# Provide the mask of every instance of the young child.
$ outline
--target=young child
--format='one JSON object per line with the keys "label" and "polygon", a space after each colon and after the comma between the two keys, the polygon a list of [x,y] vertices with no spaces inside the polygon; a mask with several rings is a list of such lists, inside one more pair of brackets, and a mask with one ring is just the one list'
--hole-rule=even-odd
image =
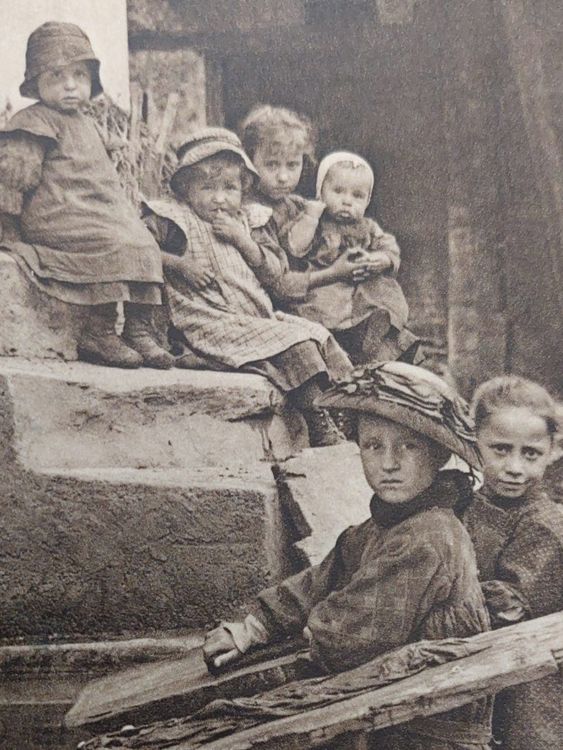
{"label": "young child", "polygon": [[[41,291],[66,303],[89,307],[88,321],[78,344],[79,355],[82,359],[120,367],[137,367],[143,364],[159,368],[172,367],[173,358],[156,344],[152,334],[151,316],[153,307],[161,304],[162,267],[159,249],[127,200],[92,120],[81,112],[81,107],[102,91],[99,73],[99,63],[84,32],[74,24],[51,22],[42,25],[31,34],[27,46],[25,79],[20,88],[22,95],[39,101],[17,113],[0,134],[0,217],[2,248],[12,252],[20,267]],[[122,338],[115,335],[116,302],[124,302],[126,320]]]}
{"label": "young child", "polygon": [[[478,580],[472,544],[455,512],[472,499],[468,476],[454,471],[439,471],[453,452],[474,467],[480,466],[476,443],[466,405],[439,377],[413,365],[392,362],[357,373],[354,377],[320,397],[322,407],[351,410],[359,419],[359,442],[364,473],[374,493],[371,502],[371,519],[342,533],[324,561],[259,594],[244,622],[222,624],[207,635],[204,647],[205,658],[217,666],[233,661],[253,646],[306,630],[313,660],[328,672],[350,669],[396,647],[419,640],[469,636],[488,630],[488,616]],[[490,736],[490,702],[487,698],[433,717],[379,732],[371,738],[369,747],[402,750],[486,750]]]}
{"label": "young child", "polygon": [[[556,434],[555,404],[543,387],[522,377],[502,376],[488,381],[479,387],[472,401],[478,433],[478,441],[484,464],[484,485],[466,512],[464,521],[475,546],[480,576],[494,626],[508,625],[521,619],[538,617],[563,610],[563,512],[542,490],[542,479],[551,457]],[[559,675],[507,689],[497,697],[494,728],[504,750],[555,750],[560,748],[563,735],[563,682]]]}
{"label": "young child", "polygon": [[302,168],[311,164],[313,149],[311,124],[305,119],[285,109],[262,106],[252,111],[242,124],[242,140],[260,175],[258,186],[247,200],[254,211],[257,204],[268,209],[261,217],[287,253],[287,262],[282,276],[268,281],[267,287],[283,309],[321,323],[330,330],[356,363],[376,359],[402,359],[414,361],[418,340],[404,328],[409,312],[406,300],[394,277],[400,263],[400,252],[395,239],[364,214],[371,198],[374,180],[372,169],[361,157],[345,152],[331,154],[321,162],[317,179],[317,201],[307,201],[293,194],[300,180]]}
{"label": "young child", "polygon": [[293,316],[274,312],[271,301],[258,279],[269,265],[279,264],[276,253],[262,248],[252,240],[247,219],[241,208],[243,185],[256,174],[236,135],[222,128],[206,128],[195,133],[179,150],[179,167],[170,181],[177,200],[154,202],[146,206],[146,222],[162,247],[166,281],[166,297],[172,323],[192,352],[177,360],[179,366],[193,367],[199,364],[232,368],[262,374],[278,386],[303,413],[308,425],[311,445],[333,444],[341,438],[328,414],[313,407],[313,400],[334,376],[349,372],[351,365],[346,355],[322,326]]}

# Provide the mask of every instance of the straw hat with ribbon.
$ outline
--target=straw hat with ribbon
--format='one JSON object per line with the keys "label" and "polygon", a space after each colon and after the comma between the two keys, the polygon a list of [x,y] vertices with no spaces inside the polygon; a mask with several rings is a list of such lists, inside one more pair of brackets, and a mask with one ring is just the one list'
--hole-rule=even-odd
{"label": "straw hat with ribbon", "polygon": [[74,63],[83,61],[89,63],[92,78],[91,97],[101,94],[103,90],[99,74],[100,62],[95,55],[88,37],[79,27],[71,23],[53,22],[47,22],[37,28],[29,37],[26,52],[26,67],[24,81],[20,87],[21,95],[28,98],[39,99],[37,80],[42,73]]}
{"label": "straw hat with ribbon", "polygon": [[316,406],[327,409],[350,410],[357,413],[374,414],[406,426],[430,438],[437,443],[445,447],[476,469],[481,468],[481,459],[477,446],[474,424],[470,416],[468,404],[442,378],[420,367],[400,362],[388,362],[369,366],[354,371],[349,379],[341,381],[321,395],[316,401]]}
{"label": "straw hat with ribbon", "polygon": [[242,144],[237,135],[233,132],[221,127],[206,127],[195,132],[177,149],[178,163],[176,170],[170,180],[170,185],[174,191],[180,174],[185,168],[191,167],[205,159],[225,151],[231,152],[239,156],[247,170],[254,176],[258,176],[254,165],[243,149]]}

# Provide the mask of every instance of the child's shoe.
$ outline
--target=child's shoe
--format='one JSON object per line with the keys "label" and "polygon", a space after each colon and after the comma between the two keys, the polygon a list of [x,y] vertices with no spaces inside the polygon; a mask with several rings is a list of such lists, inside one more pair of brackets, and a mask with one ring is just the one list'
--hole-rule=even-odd
{"label": "child's shoe", "polygon": [[158,369],[169,369],[174,366],[175,358],[158,344],[155,338],[156,334],[153,328],[151,307],[146,305],[127,304],[124,328],[122,336],[125,343],[141,356],[144,365]]}
{"label": "child's shoe", "polygon": [[80,360],[103,365],[130,369],[139,368],[142,364],[142,357],[125,343],[117,334],[115,330],[116,314],[115,305],[93,306],[84,329],[77,345],[78,356]]}
{"label": "child's shoe", "polygon": [[307,425],[309,434],[309,442],[311,447],[323,447],[335,445],[346,441],[345,437],[340,431],[327,410],[316,408],[310,409],[304,409],[302,413]]}

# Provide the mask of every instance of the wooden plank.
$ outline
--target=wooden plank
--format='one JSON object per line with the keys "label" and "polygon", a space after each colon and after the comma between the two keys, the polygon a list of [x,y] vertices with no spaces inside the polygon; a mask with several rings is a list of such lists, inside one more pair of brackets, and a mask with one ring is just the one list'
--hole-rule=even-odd
{"label": "wooden plank", "polygon": [[[422,671],[377,689],[364,690],[366,674],[353,671],[324,679],[321,688],[324,695],[322,707],[303,711],[301,702],[297,699],[293,715],[286,714],[298,686],[264,696],[265,716],[258,720],[253,706],[263,705],[251,703],[248,712],[243,709],[239,719],[247,728],[237,732],[237,704],[229,704],[222,710],[173,722],[165,722],[139,729],[130,728],[125,732],[94,740],[86,746],[93,748],[108,746],[106,742],[117,748],[193,750],[204,745],[206,750],[251,750],[283,746],[285,750],[322,747],[345,734],[372,731],[449,710],[513,685],[538,679],[558,672],[558,665],[563,659],[563,612],[464,640],[471,654]],[[355,675],[360,678],[359,693],[343,701],[343,695],[350,694]],[[269,721],[279,704],[286,718]],[[342,693],[342,684],[347,685],[346,693]]]}
{"label": "wooden plank", "polygon": [[[474,655],[462,660],[440,666],[380,689],[331,706],[259,726],[206,745],[207,750],[253,750],[284,745],[284,750],[299,750],[324,747],[329,742],[349,733],[372,731],[452,709],[512,685],[537,679],[559,671],[549,648],[534,649],[531,640],[523,639],[519,645]],[[193,750],[194,745],[189,742],[169,747],[175,750]]]}
{"label": "wooden plank", "polygon": [[86,686],[65,718],[66,727],[87,727],[93,731],[105,731],[117,728],[126,723],[143,723],[194,712],[214,699],[254,694],[294,680],[309,677],[315,672],[311,663],[299,649],[303,644],[297,640],[286,642],[255,651],[237,662],[236,666],[213,675],[209,671],[204,661],[201,647],[193,649],[183,658],[131,668],[94,681]]}

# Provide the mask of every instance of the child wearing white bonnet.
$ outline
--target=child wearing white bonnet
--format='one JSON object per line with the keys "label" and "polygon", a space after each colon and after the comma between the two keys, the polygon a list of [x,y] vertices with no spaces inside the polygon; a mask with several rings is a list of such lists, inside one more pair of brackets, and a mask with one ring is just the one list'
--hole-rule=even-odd
{"label": "child wearing white bonnet", "polygon": [[401,359],[413,362],[419,342],[407,329],[408,305],[396,278],[400,263],[400,250],[394,237],[383,231],[376,221],[364,215],[372,196],[375,180],[373,170],[367,161],[357,154],[343,151],[329,154],[319,164],[316,186],[316,198],[322,211],[314,227],[309,216],[302,232],[294,230],[286,247],[292,271],[314,272],[331,266],[344,255],[358,265],[351,278],[337,280],[330,284],[307,290],[306,298],[287,302],[291,312],[320,323],[330,329],[355,362]]}

